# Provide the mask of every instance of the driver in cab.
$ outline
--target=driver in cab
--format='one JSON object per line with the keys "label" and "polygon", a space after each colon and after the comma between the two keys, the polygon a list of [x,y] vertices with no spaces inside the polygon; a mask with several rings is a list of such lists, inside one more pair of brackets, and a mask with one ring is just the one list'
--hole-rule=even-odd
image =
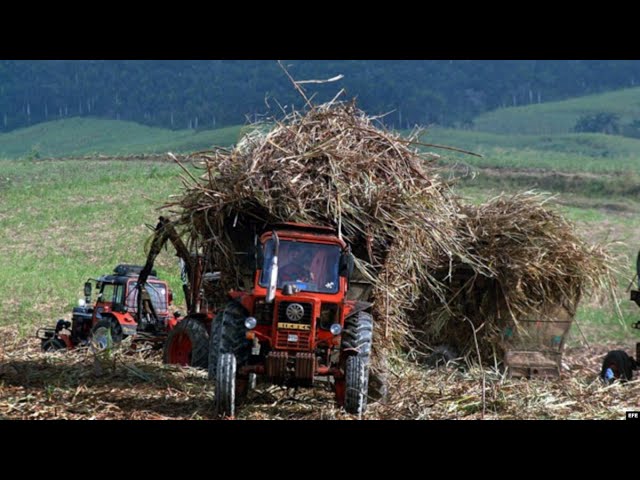
{"label": "driver in cab", "polygon": [[295,244],[290,247],[286,265],[285,265],[280,269],[279,274],[280,279],[285,282],[308,282],[313,280],[313,275],[310,270],[310,266],[311,262],[303,245],[295,245]]}

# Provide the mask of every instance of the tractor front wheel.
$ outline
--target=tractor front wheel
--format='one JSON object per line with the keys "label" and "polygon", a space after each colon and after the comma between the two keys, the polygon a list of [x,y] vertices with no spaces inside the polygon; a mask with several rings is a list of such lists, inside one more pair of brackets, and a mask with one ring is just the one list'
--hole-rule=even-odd
{"label": "tractor front wheel", "polygon": [[224,354],[235,354],[237,365],[242,367],[248,362],[251,351],[251,345],[249,341],[246,337],[246,330],[244,323],[248,313],[238,302],[229,302],[224,309],[219,311],[212,323],[209,347],[208,376],[210,380],[215,380],[219,358]]}
{"label": "tractor front wheel", "polygon": [[[369,379],[369,370],[373,330],[373,317],[367,312],[361,311],[345,320],[345,325],[342,335],[342,343],[341,348],[344,354],[344,380],[336,379],[336,399],[340,405],[343,401],[345,410],[349,413],[360,415],[366,410],[368,397]],[[386,384],[380,376],[379,388],[383,389]],[[380,397],[385,396],[382,391]]]}
{"label": "tractor front wheel", "polygon": [[189,366],[206,369],[208,367],[209,345],[209,336],[205,327],[202,322],[194,318],[186,318],[178,323],[168,336],[164,346],[163,357],[164,364],[176,364],[184,366]]}
{"label": "tractor front wheel", "polygon": [[219,355],[218,359],[217,372],[215,381],[216,414],[223,417],[233,417],[235,413],[236,374],[236,358],[234,354],[228,353]]}
{"label": "tractor front wheel", "polygon": [[96,323],[92,329],[92,338],[91,342],[97,350],[104,350],[116,344],[122,342],[124,336],[123,333],[122,328],[115,318],[104,318]]}
{"label": "tractor front wheel", "polygon": [[362,357],[355,355],[347,357],[345,372],[345,402],[344,407],[347,412],[352,414],[361,415],[365,411],[367,404],[368,382],[368,364]]}

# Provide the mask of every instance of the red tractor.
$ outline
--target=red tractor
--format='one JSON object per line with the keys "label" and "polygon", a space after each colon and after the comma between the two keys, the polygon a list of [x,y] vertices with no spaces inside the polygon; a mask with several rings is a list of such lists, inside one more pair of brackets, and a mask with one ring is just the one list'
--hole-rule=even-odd
{"label": "red tractor", "polygon": [[270,383],[295,387],[311,387],[317,377],[333,377],[337,403],[350,413],[361,414],[366,410],[369,378],[369,365],[372,342],[373,320],[369,311],[371,303],[346,298],[355,261],[347,244],[330,228],[287,223],[276,225],[261,235],[255,252],[252,288],[245,291],[231,291],[229,303],[218,311],[211,325],[208,368],[209,378],[215,382],[216,406],[219,415],[234,416],[236,405],[246,394],[253,375]]}
{"label": "red tractor", "polygon": [[[81,299],[78,307],[73,308],[72,321],[59,320],[54,328],[45,327],[38,330],[36,336],[42,340],[42,350],[71,349],[79,345],[88,345],[91,340],[98,349],[106,347],[109,335],[115,344],[127,336],[134,336],[135,341],[151,341],[158,347],[162,345],[168,333],[179,321],[179,312],[171,313],[172,300],[172,292],[167,283],[157,278],[155,271],[150,271],[141,284],[139,277],[144,268],[140,266],[121,264],[116,267],[113,273],[86,282],[84,288],[85,299]],[[91,306],[91,298],[94,283],[98,293],[95,304]]]}

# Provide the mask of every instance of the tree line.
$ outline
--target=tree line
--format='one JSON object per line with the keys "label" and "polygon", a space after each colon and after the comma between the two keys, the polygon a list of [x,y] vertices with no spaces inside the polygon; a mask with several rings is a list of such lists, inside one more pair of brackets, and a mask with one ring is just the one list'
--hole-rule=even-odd
{"label": "tree line", "polygon": [[[174,129],[207,129],[240,124],[304,108],[304,102],[275,60],[248,60],[2,60],[0,64],[0,131],[6,131],[56,119],[80,116],[127,120]],[[357,97],[358,105],[371,115],[384,114],[383,121],[389,126],[397,128],[434,124],[468,128],[476,115],[496,108],[551,101],[635,85],[640,76],[640,61],[586,60],[564,61],[552,60],[292,60],[283,62],[296,80],[323,79],[341,74],[345,77],[337,82],[325,84],[305,84],[306,92],[317,103],[333,98],[340,89],[345,88],[343,99]]]}

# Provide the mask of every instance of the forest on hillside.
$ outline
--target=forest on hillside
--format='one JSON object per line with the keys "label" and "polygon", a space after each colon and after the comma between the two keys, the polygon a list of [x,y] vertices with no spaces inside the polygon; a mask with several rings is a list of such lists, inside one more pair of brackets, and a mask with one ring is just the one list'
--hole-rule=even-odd
{"label": "forest on hillside", "polygon": [[[42,122],[63,118],[82,116],[135,121],[143,124],[174,129],[210,129],[253,121],[303,107],[302,99],[275,60],[0,60],[0,131],[5,132]],[[288,60],[283,62],[296,80],[324,79],[341,74],[345,78],[334,83],[305,85],[310,96],[315,94],[314,103],[331,99],[342,87],[346,90],[346,98],[357,97],[360,107],[371,114],[389,113],[384,120],[391,127],[406,128],[416,124],[470,127],[474,116],[496,108],[552,101],[636,85],[640,79],[640,61],[586,60]]]}

